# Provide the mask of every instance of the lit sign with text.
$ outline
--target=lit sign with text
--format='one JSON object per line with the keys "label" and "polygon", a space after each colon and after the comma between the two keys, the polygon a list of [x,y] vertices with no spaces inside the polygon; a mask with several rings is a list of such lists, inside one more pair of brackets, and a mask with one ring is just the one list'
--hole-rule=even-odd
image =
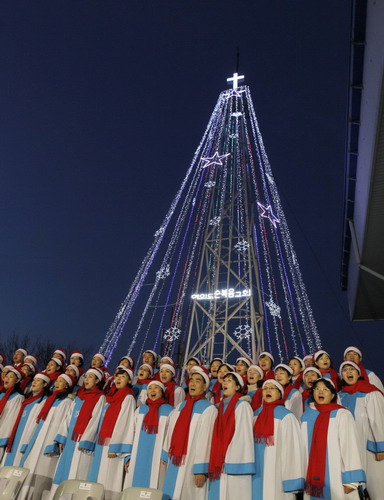
{"label": "lit sign with text", "polygon": [[247,289],[236,291],[232,288],[226,289],[217,290],[213,293],[197,294],[193,294],[190,298],[197,300],[216,300],[224,298],[242,298],[251,296],[251,289]]}

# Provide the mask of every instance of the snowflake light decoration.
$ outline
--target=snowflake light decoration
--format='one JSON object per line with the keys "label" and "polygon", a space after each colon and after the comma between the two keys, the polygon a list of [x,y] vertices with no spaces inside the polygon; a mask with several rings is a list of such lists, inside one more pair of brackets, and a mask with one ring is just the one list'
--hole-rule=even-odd
{"label": "snowflake light decoration", "polygon": [[214,226],[220,225],[219,224],[221,220],[221,217],[219,216],[215,216],[214,218],[210,220],[209,225]]}
{"label": "snowflake light decoration", "polygon": [[170,269],[169,265],[165,265],[167,266],[161,268],[160,270],[156,272],[156,275],[157,279],[164,279],[168,276],[170,275]]}
{"label": "snowflake light decoration", "polygon": [[250,338],[252,331],[252,327],[248,324],[243,324],[245,325],[240,325],[235,329],[234,334],[234,335],[238,341],[239,341]]}
{"label": "snowflake light decoration", "polygon": [[266,303],[266,304],[269,309],[271,315],[277,317],[281,319],[281,308],[275,303],[271,300],[267,302]]}
{"label": "snowflake light decoration", "polygon": [[168,342],[173,342],[177,340],[180,336],[181,332],[181,330],[176,327],[170,327],[169,329],[165,331],[164,336],[164,340],[166,340]]}
{"label": "snowflake light decoration", "polygon": [[243,240],[239,240],[237,244],[234,247],[235,250],[239,253],[241,253],[246,252],[250,245],[249,244],[245,239],[241,239]]}
{"label": "snowflake light decoration", "polygon": [[214,181],[209,181],[205,183],[204,186],[208,188],[211,188],[215,186],[216,184],[216,182]]}

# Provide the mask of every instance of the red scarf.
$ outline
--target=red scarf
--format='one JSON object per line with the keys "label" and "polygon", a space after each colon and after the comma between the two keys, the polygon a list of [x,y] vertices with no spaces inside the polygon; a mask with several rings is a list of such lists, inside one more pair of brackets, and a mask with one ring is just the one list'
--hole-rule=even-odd
{"label": "red scarf", "polygon": [[325,479],[326,463],[326,457],[328,430],[331,411],[343,408],[343,407],[335,403],[325,404],[320,405],[315,402],[315,408],[320,412],[314,424],[306,478],[306,493],[311,496],[322,498]]}
{"label": "red scarf", "polygon": [[327,374],[331,375],[330,376],[330,378],[334,384],[337,391],[341,390],[340,389],[340,381],[338,373],[332,368],[326,369],[328,370],[319,369],[323,377],[326,378],[328,378],[324,376]]}
{"label": "red scarf", "polygon": [[150,384],[148,383],[152,381],[152,379],[138,379],[136,383],[136,384],[141,385],[145,385]]}
{"label": "red scarf", "polygon": [[264,375],[263,378],[264,381],[271,379],[274,379],[275,377],[274,371],[271,369],[269,370],[263,370]]}
{"label": "red scarf", "polygon": [[61,369],[60,371],[55,371],[54,373],[50,374],[49,374],[45,372],[43,373],[50,378],[51,383],[56,381],[56,380],[62,373]]}
{"label": "red scarf", "polygon": [[381,393],[382,393],[375,385],[371,384],[366,380],[358,380],[355,384],[351,385],[347,385],[342,388],[342,392],[353,394],[357,392],[368,393],[374,392],[377,391]]}
{"label": "red scarf", "polygon": [[304,390],[301,394],[302,398],[303,412],[305,409],[305,402],[308,398],[312,396],[312,391],[308,389],[304,389]]}
{"label": "red scarf", "polygon": [[217,380],[213,386],[211,391],[213,395],[215,405],[219,403],[221,399],[221,385],[219,381]]}
{"label": "red scarf", "polygon": [[24,377],[20,383],[20,388],[23,394],[24,394],[26,389],[28,385],[33,379],[33,377]]}
{"label": "red scarf", "polygon": [[280,405],[284,405],[283,399],[279,399],[272,402],[263,402],[263,406],[261,411],[257,417],[254,427],[254,437],[256,442],[264,444],[268,446],[274,446],[274,409]]}
{"label": "red scarf", "polygon": [[358,366],[360,369],[360,374],[362,378],[368,382],[369,382],[369,376],[365,368],[362,363],[359,363]]}
{"label": "red scarf", "polygon": [[241,393],[235,393],[232,397],[224,413],[224,399],[221,400],[218,410],[218,415],[215,421],[213,431],[208,473],[210,481],[219,479],[222,472],[228,447],[232,440],[235,430],[235,406],[241,396]]}
{"label": "red scarf", "polygon": [[167,382],[169,383],[164,384],[166,388],[165,394],[166,402],[170,404],[172,406],[174,406],[174,401],[175,389],[177,386],[177,384],[173,381]]}
{"label": "red scarf", "polygon": [[15,422],[10,436],[8,441],[6,450],[8,453],[12,451],[12,447],[15,435],[16,435],[17,429],[21,419],[24,412],[25,407],[30,404],[31,404],[40,398],[42,398],[44,394],[44,390],[42,390],[34,396],[32,395],[23,401],[21,406],[17,417]]}
{"label": "red scarf", "polygon": [[188,450],[188,446],[189,432],[193,409],[193,407],[196,402],[205,398],[205,393],[195,397],[191,397],[190,394],[187,394],[184,407],[180,412],[172,434],[169,450],[169,455],[173,464],[179,466],[183,464]]}
{"label": "red scarf", "polygon": [[52,406],[55,401],[59,395],[64,393],[68,393],[68,389],[61,389],[59,390],[55,390],[46,400],[36,420],[36,423],[38,423],[42,420],[44,420],[45,421]]}
{"label": "red scarf", "polygon": [[103,394],[103,392],[98,386],[94,386],[91,390],[87,390],[82,387],[78,392],[77,397],[84,401],[84,402],[81,408],[74,427],[71,438],[74,441],[80,441],[81,437],[85,430],[92,416],[93,411],[95,406]]}
{"label": "red scarf", "polygon": [[12,386],[6,390],[3,397],[0,401],[0,417],[2,413],[7,402],[12,393],[15,392],[15,386]]}
{"label": "red scarf", "polygon": [[293,388],[299,390],[302,384],[303,380],[303,372],[300,372],[293,384]]}
{"label": "red scarf", "polygon": [[290,383],[288,383],[288,384],[284,386],[284,393],[283,398],[282,398],[284,403],[285,403],[292,389],[293,389],[293,385]]}
{"label": "red scarf", "polygon": [[252,398],[251,404],[253,411],[255,411],[262,406],[262,389],[260,386],[255,392]]}
{"label": "red scarf", "polygon": [[142,427],[143,431],[149,434],[157,434],[158,432],[159,414],[159,410],[161,405],[167,403],[167,402],[164,398],[160,398],[156,400],[152,400],[148,398],[146,403],[149,408],[149,410],[144,417]]}
{"label": "red scarf", "polygon": [[99,433],[98,440],[98,444],[103,446],[108,445],[112,436],[115,425],[121,410],[121,407],[124,400],[129,394],[133,396],[133,392],[131,388],[127,386],[122,388],[117,390],[113,395],[109,394],[106,397],[106,402],[110,404],[105,413],[101,427]]}

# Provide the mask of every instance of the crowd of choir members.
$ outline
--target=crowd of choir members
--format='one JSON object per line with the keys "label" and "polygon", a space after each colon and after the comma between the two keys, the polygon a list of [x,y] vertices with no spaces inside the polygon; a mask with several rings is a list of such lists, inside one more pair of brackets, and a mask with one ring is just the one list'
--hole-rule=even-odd
{"label": "crowd of choir members", "polygon": [[56,349],[44,370],[37,372],[37,359],[21,348],[16,350],[12,364],[6,365],[4,355],[0,354],[1,385],[0,402],[0,465],[26,466],[30,472],[18,496],[20,500],[52,499],[59,484],[66,479],[79,479],[103,483],[107,500],[117,499],[123,488],[134,486],[157,488],[163,490],[163,499],[199,499],[220,500],[240,498],[245,499],[276,500],[325,498],[331,500],[368,498],[378,500],[384,496],[384,388],[379,378],[362,364],[362,352],[356,346],[346,348],[338,373],[333,367],[329,354],[322,350],[302,358],[296,356],[275,366],[273,356],[268,352],[261,352],[256,364],[246,357],[239,357],[234,366],[216,357],[206,368],[196,356],[186,362],[186,377],[180,386],[175,380],[177,371],[172,357],[164,356],[160,360],[154,351],[146,350],[135,375],[134,359],[124,355],[112,376],[107,372],[104,354],[95,353],[89,369],[83,371],[83,354],[78,351],[72,352],[68,366],[63,349]]}

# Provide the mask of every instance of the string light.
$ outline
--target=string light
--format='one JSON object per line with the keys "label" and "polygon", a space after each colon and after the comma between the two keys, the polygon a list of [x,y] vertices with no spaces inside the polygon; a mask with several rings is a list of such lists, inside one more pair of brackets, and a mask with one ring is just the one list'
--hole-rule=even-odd
{"label": "string light", "polygon": [[[128,353],[142,354],[144,348],[158,347],[165,322],[169,327],[164,334],[167,352],[173,353],[178,343],[183,341],[190,351],[201,348],[199,356],[205,361],[209,353],[210,333],[217,323],[224,324],[225,335],[234,339],[250,357],[264,346],[255,342],[258,328],[267,348],[282,361],[286,361],[290,353],[314,352],[322,346],[277,188],[265,149],[248,86],[238,87],[241,76],[234,74],[232,88],[221,93],[200,143],[185,176],[167,213],[154,235],[154,239],[100,348],[109,362],[129,318],[135,319],[135,326],[130,328]],[[231,312],[225,321],[225,307]],[[154,345],[146,345],[149,338]]]}

